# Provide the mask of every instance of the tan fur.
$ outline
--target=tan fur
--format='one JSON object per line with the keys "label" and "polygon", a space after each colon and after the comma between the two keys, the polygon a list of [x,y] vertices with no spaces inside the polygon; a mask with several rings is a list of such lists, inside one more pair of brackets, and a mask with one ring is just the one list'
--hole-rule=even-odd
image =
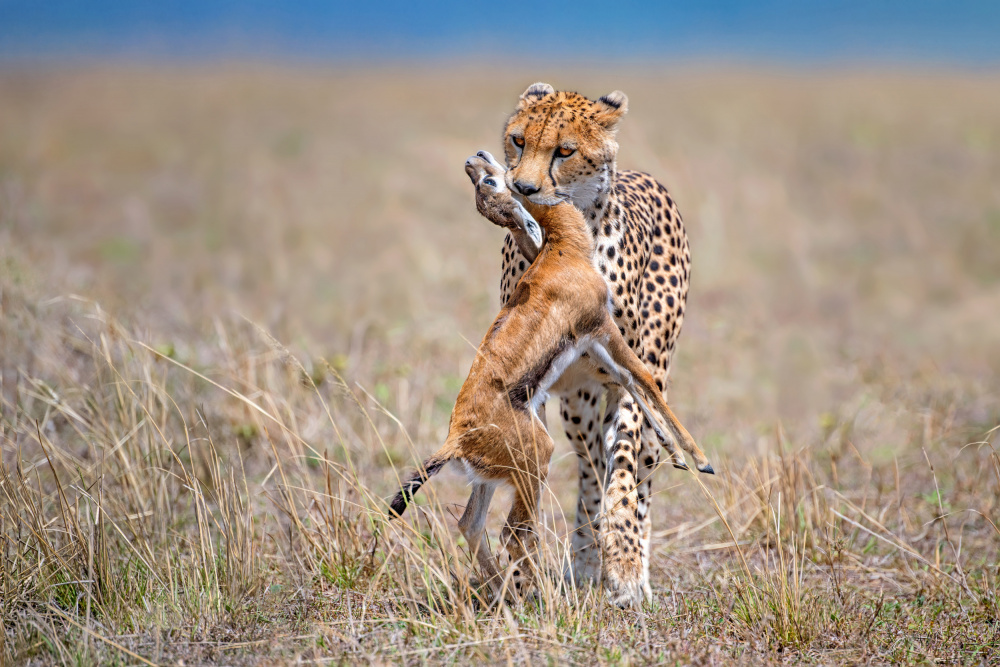
{"label": "tan fur", "polygon": [[623,339],[608,309],[608,287],[591,263],[593,240],[579,211],[568,202],[551,207],[517,203],[500,178],[503,168],[484,152],[467,160],[467,171],[477,187],[477,208],[494,223],[516,230],[537,220],[544,231],[546,242],[486,334],[455,404],[445,444],[424,463],[424,469],[408,482],[392,504],[393,512],[401,514],[409,497],[423,481],[449,461],[461,462],[471,479],[473,491],[459,526],[493,587],[502,579],[484,536],[484,516],[496,485],[505,484],[514,488],[514,499],[502,537],[511,560],[513,588],[519,593],[527,589],[534,574],[530,556],[535,543],[534,521],[542,485],[547,475],[553,443],[536,411],[548,391],[560,381],[561,370],[587,353],[592,357],[587,367],[595,381],[623,386],[638,402],[664,445],[673,450],[678,443],[695,458],[700,470],[711,472],[707,459],[665,403],[653,379]]}

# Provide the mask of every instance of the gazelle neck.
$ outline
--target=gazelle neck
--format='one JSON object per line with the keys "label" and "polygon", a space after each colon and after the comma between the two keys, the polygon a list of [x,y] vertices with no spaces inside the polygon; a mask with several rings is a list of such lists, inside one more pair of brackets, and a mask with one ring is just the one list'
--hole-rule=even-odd
{"label": "gazelle neck", "polygon": [[594,245],[593,237],[580,212],[573,204],[566,202],[550,207],[539,207],[532,212],[536,219],[545,231],[545,237],[546,245],[550,250],[583,258],[589,262],[593,254]]}

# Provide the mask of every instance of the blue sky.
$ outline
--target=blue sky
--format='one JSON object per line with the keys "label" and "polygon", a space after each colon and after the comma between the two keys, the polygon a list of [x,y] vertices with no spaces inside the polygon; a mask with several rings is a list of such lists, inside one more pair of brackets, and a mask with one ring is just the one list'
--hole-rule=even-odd
{"label": "blue sky", "polygon": [[571,63],[629,59],[649,60],[770,61],[797,63],[879,62],[987,66],[1000,65],[1000,1],[850,0],[819,2],[709,0],[702,2],[646,2],[579,0],[575,2],[479,2],[471,0],[359,2],[228,0],[0,0],[0,59],[61,59],[72,57],[197,60],[227,58],[387,61],[494,56],[525,59],[548,57]]}

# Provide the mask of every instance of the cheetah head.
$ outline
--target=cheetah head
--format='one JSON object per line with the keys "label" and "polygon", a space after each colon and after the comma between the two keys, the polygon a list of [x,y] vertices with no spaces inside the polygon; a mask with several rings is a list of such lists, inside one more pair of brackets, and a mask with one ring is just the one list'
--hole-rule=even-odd
{"label": "cheetah head", "polygon": [[617,125],[627,110],[627,96],[619,90],[592,101],[574,92],[556,91],[547,83],[534,83],[522,94],[515,111],[508,121],[504,133],[505,156],[508,168],[506,178],[507,186],[536,204],[552,205],[568,199],[581,209],[590,207],[597,197],[609,187],[618,147],[615,137]]}

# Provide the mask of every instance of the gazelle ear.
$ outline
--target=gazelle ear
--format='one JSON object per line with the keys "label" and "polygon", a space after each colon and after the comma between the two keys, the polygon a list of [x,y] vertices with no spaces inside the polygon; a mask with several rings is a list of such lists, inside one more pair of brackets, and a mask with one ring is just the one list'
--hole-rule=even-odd
{"label": "gazelle ear", "polygon": [[554,88],[549,84],[541,82],[536,82],[527,88],[521,95],[519,99],[518,106],[519,110],[531,105],[548,95],[555,92]]}
{"label": "gazelle ear", "polygon": [[513,236],[524,256],[532,262],[541,251],[544,241],[543,233],[539,224],[517,199],[512,199],[515,206],[515,215],[520,225],[520,230],[516,230]]}
{"label": "gazelle ear", "polygon": [[628,99],[624,92],[616,90],[599,98],[595,104],[596,108],[595,120],[604,127],[609,130],[614,130],[621,119],[627,112],[628,106]]}
{"label": "gazelle ear", "polygon": [[534,253],[536,257],[540,252],[544,242],[541,228],[533,218],[529,217],[523,221],[526,234],[534,244]]}

